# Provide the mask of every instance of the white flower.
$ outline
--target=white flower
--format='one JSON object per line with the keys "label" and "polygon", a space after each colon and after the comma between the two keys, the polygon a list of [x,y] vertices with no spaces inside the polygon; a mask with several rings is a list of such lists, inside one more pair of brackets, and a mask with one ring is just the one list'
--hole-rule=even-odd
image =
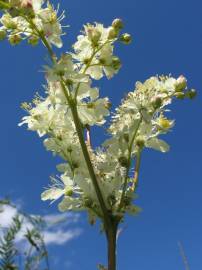
{"label": "white flower", "polygon": [[[8,12],[1,17],[0,21],[6,28],[10,35],[19,34],[26,38],[28,37],[33,38],[41,38],[39,31],[45,36],[50,45],[52,44],[60,48],[62,47],[62,42],[61,38],[62,32],[62,28],[60,22],[65,16],[63,12],[61,16],[57,17],[57,12],[48,2],[46,7],[43,7],[44,1],[42,0],[11,0],[10,3],[11,5],[20,9],[26,15],[20,16],[22,15],[12,17]],[[32,23],[29,23],[31,19]],[[26,13],[26,8],[28,12]],[[33,28],[33,24],[35,25]]]}
{"label": "white flower", "polygon": [[39,30],[43,31],[44,34],[49,42],[59,48],[63,47],[62,46],[62,39],[61,41],[62,29],[60,24],[60,20],[64,18],[64,16],[60,19],[57,18],[57,14],[56,12],[50,4],[47,5],[47,8],[42,9],[41,7],[40,9],[40,3],[36,4],[33,5],[33,6],[36,16],[35,20],[34,21]]}
{"label": "white flower", "polygon": [[78,65],[81,73],[85,70],[85,73],[91,76],[91,78],[98,80],[102,78],[105,72],[106,78],[110,78],[117,73],[120,68],[121,64],[119,59],[113,55],[113,48],[114,48],[113,44],[116,39],[109,39],[109,32],[111,27],[106,28],[101,24],[96,23],[95,25],[88,24],[84,26],[84,32],[81,33],[84,34],[77,37],[77,42],[73,45],[74,51],[72,55],[75,60],[78,61]]}

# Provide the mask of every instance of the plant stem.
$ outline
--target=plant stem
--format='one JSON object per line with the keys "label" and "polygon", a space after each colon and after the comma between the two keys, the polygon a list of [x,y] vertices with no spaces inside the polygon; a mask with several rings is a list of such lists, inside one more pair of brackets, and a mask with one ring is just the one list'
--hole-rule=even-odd
{"label": "plant stem", "polygon": [[116,270],[116,254],[117,232],[118,224],[117,222],[113,222],[111,226],[106,230],[106,234],[108,249],[108,266],[107,270]]}
{"label": "plant stem", "polygon": [[82,128],[80,123],[78,114],[77,107],[73,105],[74,106],[70,106],[72,114],[77,132],[82,150],[86,163],[93,185],[95,189],[96,194],[98,198],[99,203],[103,213],[103,217],[104,223],[106,228],[109,227],[111,222],[110,221],[108,212],[99,186],[97,180],[92,164],[84,138]]}
{"label": "plant stem", "polygon": [[139,149],[136,155],[136,163],[135,167],[134,176],[133,183],[131,189],[133,191],[135,191],[136,187],[137,187],[139,178],[139,174],[141,159],[141,153],[142,149]]}
{"label": "plant stem", "polygon": [[[74,99],[69,92],[65,83],[61,77],[60,83],[63,92],[70,107],[75,126],[81,147],[86,163],[89,173],[91,179],[102,211],[103,217],[102,217],[107,240],[108,248],[108,270],[116,270],[116,244],[117,230],[119,221],[109,213],[107,208],[101,191],[98,183],[97,179],[88,151],[87,146],[85,142],[82,126],[78,114],[76,97],[80,86],[79,82],[76,91]],[[41,33],[33,22],[29,20],[29,22],[35,30],[43,42],[49,53],[51,59],[55,64],[56,60],[56,57],[54,53],[45,36]],[[90,64],[97,52],[106,44],[103,44],[99,49],[99,50],[95,51],[91,57],[91,60],[84,70],[83,75],[90,66]]]}
{"label": "plant stem", "polygon": [[[69,105],[71,110],[74,122],[79,139],[79,140],[82,150],[90,176],[94,186],[96,194],[102,210],[105,228],[109,227],[111,224],[109,215],[99,186],[97,180],[88,151],[87,146],[86,146],[80,121],[78,114],[76,101],[72,99],[72,98],[67,92],[67,91],[66,87],[61,77],[61,79],[60,83],[64,94]],[[38,29],[35,24],[31,21],[29,21],[29,22],[35,31],[36,31],[43,42],[49,53],[51,59],[55,64],[55,55],[45,36]],[[94,55],[98,52],[96,50],[91,58],[93,59]],[[80,84],[80,82],[77,87],[76,91],[78,91]],[[86,71],[87,70],[89,66],[87,66],[85,70]]]}
{"label": "plant stem", "polygon": [[68,94],[65,86],[63,81],[61,81],[61,86],[64,94],[70,107],[75,126],[79,140],[83,154],[89,173],[90,176],[100,205],[103,215],[103,217],[105,228],[110,227],[111,223],[107,208],[104,201],[103,196],[100,189],[94,170],[88,151],[84,138],[83,131],[79,117],[75,100],[70,96]]}
{"label": "plant stem", "polygon": [[135,139],[139,129],[140,125],[142,121],[142,117],[140,117],[140,119],[138,121],[137,126],[132,137],[131,141],[129,145],[128,152],[128,162],[126,174],[123,187],[122,194],[119,207],[119,209],[120,211],[123,205],[124,199],[124,197],[126,192],[128,181],[128,176],[131,164],[131,161],[132,149]]}

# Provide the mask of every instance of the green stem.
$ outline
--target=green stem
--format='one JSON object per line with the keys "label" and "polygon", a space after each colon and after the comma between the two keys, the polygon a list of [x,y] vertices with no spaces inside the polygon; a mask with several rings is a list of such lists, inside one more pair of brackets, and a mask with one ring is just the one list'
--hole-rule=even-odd
{"label": "green stem", "polygon": [[0,0],[0,9],[10,9],[11,7],[11,5],[5,2]]}
{"label": "green stem", "polygon": [[33,22],[32,20],[27,19],[27,18],[25,15],[24,17],[31,26],[36,32],[41,39],[44,45],[47,49],[51,59],[53,62],[54,63],[56,59],[55,60],[55,55],[52,49],[44,35],[37,27]]}
{"label": "green stem", "polygon": [[117,265],[116,258],[116,253],[117,245],[116,247],[117,241],[117,235],[118,223],[116,222],[112,222],[112,225],[106,230],[106,234],[108,250],[108,266],[107,270],[116,270],[116,263]]}
{"label": "green stem", "polygon": [[106,206],[99,186],[97,180],[88,151],[84,138],[83,133],[83,131],[79,117],[75,100],[74,100],[69,96],[65,86],[63,82],[61,82],[62,89],[65,96],[70,107],[72,114],[75,126],[79,140],[86,163],[95,191],[102,210],[104,223],[106,228],[111,225],[111,223],[107,208]]}
{"label": "green stem", "polygon": [[[97,50],[94,50],[90,58],[88,63],[82,73],[83,74],[85,74],[89,67],[91,67],[91,63],[93,59],[100,50],[108,43],[110,42],[108,41],[105,42],[105,43],[100,46]],[[75,98],[77,97],[78,91],[81,84],[80,82],[79,82],[75,91]]]}
{"label": "green stem", "polygon": [[[61,83],[62,90],[68,103],[70,107],[74,122],[77,133],[83,154],[89,173],[91,179],[103,214],[103,220],[106,234],[108,242],[108,261],[109,265],[108,270],[116,270],[116,237],[117,233],[118,221],[114,221],[114,217],[109,213],[107,208],[101,191],[99,186],[89,154],[85,141],[82,126],[78,115],[76,97],[80,86],[79,82],[76,90],[74,100],[66,87],[61,77],[60,85]],[[51,47],[43,34],[38,29],[32,21],[28,21],[41,39],[46,47],[49,53],[51,59],[55,64],[56,57]],[[103,44],[99,49],[94,51],[90,59],[89,64],[85,68],[83,72],[85,74],[97,52],[106,44]]]}
{"label": "green stem", "polygon": [[129,146],[128,151],[128,161],[126,173],[124,182],[122,194],[119,207],[119,209],[120,211],[122,207],[124,202],[124,197],[126,192],[128,181],[128,176],[131,164],[131,157],[133,144],[137,134],[139,128],[142,121],[142,117],[141,117],[138,122],[137,126],[135,130]]}
{"label": "green stem", "polygon": [[138,184],[139,174],[140,167],[141,161],[141,155],[142,149],[139,149],[137,154],[136,156],[136,160],[135,169],[133,182],[131,190],[134,191],[135,191],[136,188]]}

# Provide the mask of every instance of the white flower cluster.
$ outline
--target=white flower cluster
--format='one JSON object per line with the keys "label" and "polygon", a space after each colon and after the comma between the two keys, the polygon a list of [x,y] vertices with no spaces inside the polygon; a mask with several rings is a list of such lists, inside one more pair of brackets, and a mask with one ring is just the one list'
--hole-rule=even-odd
{"label": "white flower cluster", "polygon": [[185,78],[181,76],[177,79],[170,77],[160,76],[162,77],[155,76],[157,77],[152,77],[143,83],[137,81],[134,93],[130,91],[119,108],[116,109],[116,113],[113,117],[112,123],[108,130],[113,136],[105,142],[104,146],[108,148],[110,152],[116,155],[123,160],[128,158],[128,156],[134,155],[139,152],[140,149],[147,147],[164,152],[169,151],[169,145],[164,141],[158,138],[159,136],[168,132],[174,126],[174,120],[167,119],[165,115],[167,105],[169,105],[174,97],[181,99],[187,97],[191,97],[193,90],[187,91],[187,83]]}
{"label": "white flower cluster", "polygon": [[[99,89],[92,86],[92,79],[100,79],[105,74],[110,79],[119,69],[121,65],[119,58],[113,55],[114,42],[119,40],[125,43],[129,43],[129,34],[119,35],[122,25],[121,20],[115,19],[111,26],[106,28],[101,24],[92,25],[88,24],[84,26],[84,30],[73,46],[74,52],[63,54],[58,60],[54,58],[52,66],[45,66],[45,73],[47,82],[46,95],[45,99],[37,95],[32,104],[23,103],[22,107],[28,111],[29,115],[24,117],[21,124],[27,124],[29,130],[35,131],[41,136],[45,136],[44,144],[46,149],[59,156],[67,162],[56,166],[61,175],[56,177],[51,177],[52,183],[51,188],[47,189],[42,195],[42,200],[55,200],[64,195],[63,199],[59,206],[60,211],[73,210],[79,210],[88,209],[92,223],[95,216],[102,217],[102,211],[84,159],[74,121],[72,114],[70,100],[74,101],[76,105],[80,122],[84,133],[91,126],[105,124],[105,117],[109,115],[110,102],[107,98],[99,98]],[[94,151],[88,143],[88,150],[103,197],[107,208],[113,212],[117,211],[121,196],[121,190],[125,175],[122,167],[117,160],[114,159],[112,155],[107,155],[106,151],[101,149]],[[128,212],[137,212],[137,207],[128,205]],[[126,36],[127,42],[123,41]]]}
{"label": "white flower cluster", "polygon": [[120,69],[121,65],[119,58],[113,55],[113,44],[117,37],[117,36],[110,37],[110,32],[112,27],[104,28],[103,24],[96,24],[94,25],[89,24],[84,26],[83,34],[78,36],[78,40],[73,47],[75,52],[72,57],[77,61],[79,65],[82,65],[83,72],[89,64],[89,62],[91,63],[89,68],[86,70],[86,74],[88,74],[94,79],[98,80],[102,78],[104,72],[109,79]]}
{"label": "white flower cluster", "polygon": [[[168,132],[174,126],[174,121],[166,118],[165,114],[167,105],[171,103],[173,97],[180,99],[187,97],[194,98],[195,90],[188,91],[186,79],[182,76],[177,79],[169,77],[152,77],[143,83],[137,82],[135,91],[129,93],[120,106],[116,110],[108,130],[111,137],[103,143],[102,147],[94,150],[91,145],[90,128],[95,125],[101,126],[105,123],[105,119],[109,115],[110,103],[107,97],[103,98],[99,97],[99,89],[92,86],[92,80],[99,80],[105,75],[108,79],[117,73],[121,66],[121,61],[114,53],[114,45],[117,40],[128,45],[131,41],[131,36],[127,33],[120,35],[123,24],[120,19],[115,19],[108,28],[98,23],[86,25],[73,46],[73,52],[64,53],[58,60],[50,45],[53,44],[58,47],[62,46],[61,36],[62,32],[60,22],[63,17],[57,18],[57,13],[49,3],[44,7],[44,0],[0,0],[0,9],[4,9],[4,14],[1,18],[0,39],[4,38],[8,35],[11,44],[16,44],[23,38],[27,38],[31,44],[36,44],[40,38],[47,48],[53,64],[44,67],[47,84],[45,97],[36,96],[32,103],[23,103],[22,106],[29,114],[23,118],[21,125],[26,124],[29,130],[36,131],[40,137],[45,136],[44,145],[48,151],[52,151],[54,155],[58,155],[62,158],[64,163],[58,165],[59,176],[51,177],[52,185],[42,193],[42,200],[50,200],[54,201],[62,197],[59,207],[61,211],[73,210],[77,211],[88,210],[90,222],[94,224],[96,216],[104,220],[105,225],[115,217],[120,221],[125,213],[135,214],[140,210],[133,204],[134,194],[137,183],[140,164],[140,155],[145,146],[165,152],[169,149],[169,145],[158,137]],[[135,160],[135,172],[134,177],[130,174],[133,157]]]}
{"label": "white flower cluster", "polygon": [[1,27],[0,28],[0,40],[4,39],[8,36],[9,42],[13,45],[20,43],[24,39],[28,38],[28,42],[33,45],[36,45],[41,37],[41,35],[45,36],[49,44],[53,44],[59,48],[62,47],[62,42],[61,38],[62,32],[62,28],[60,22],[64,17],[64,12],[58,19],[57,12],[48,1],[44,8],[44,0],[10,0],[6,2],[7,8],[0,20]]}

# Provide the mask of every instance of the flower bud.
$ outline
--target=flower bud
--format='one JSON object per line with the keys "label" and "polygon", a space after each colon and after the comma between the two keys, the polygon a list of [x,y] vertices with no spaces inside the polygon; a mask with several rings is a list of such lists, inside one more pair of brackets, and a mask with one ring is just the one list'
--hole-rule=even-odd
{"label": "flower bud", "polygon": [[189,90],[186,94],[187,97],[191,99],[194,99],[196,97],[197,93],[195,89],[190,89],[192,90]]}
{"label": "flower bud", "polygon": [[130,34],[126,33],[125,33],[121,35],[120,40],[122,42],[127,45],[131,43],[132,42],[132,38]]}
{"label": "flower bud", "polygon": [[139,148],[143,148],[145,144],[145,140],[143,138],[139,137],[138,136],[136,140],[136,144]]}
{"label": "flower bud", "polygon": [[179,76],[176,82],[176,87],[175,88],[176,92],[180,92],[184,90],[185,89],[187,85],[187,81],[185,77],[182,75],[180,76]]}
{"label": "flower bud", "polygon": [[73,189],[71,188],[66,188],[65,191],[65,196],[72,196],[73,194]]}
{"label": "flower bud", "polygon": [[119,58],[114,56],[112,60],[112,66],[115,70],[119,70],[121,66],[121,62]]}
{"label": "flower bud", "polygon": [[99,60],[99,64],[104,65],[106,65],[107,62],[105,58],[100,58]]}
{"label": "flower bud", "polygon": [[83,62],[86,66],[87,65],[90,63],[90,58],[84,58]]}
{"label": "flower bud", "polygon": [[33,36],[28,39],[28,43],[33,46],[36,46],[38,44],[39,40],[39,38],[37,37]]}
{"label": "flower bud", "polygon": [[95,104],[92,102],[91,102],[87,104],[87,108],[90,109],[91,109],[95,108]]}
{"label": "flower bud", "polygon": [[73,151],[71,146],[68,146],[67,148],[67,152],[71,153]]}
{"label": "flower bud", "polygon": [[124,25],[123,26],[123,21],[121,19],[117,18],[112,22],[112,27],[116,29],[117,30],[121,30],[122,29]]}
{"label": "flower bud", "polygon": [[76,162],[72,162],[72,166],[74,170],[75,169],[79,168],[79,164]]}
{"label": "flower bud", "polygon": [[1,31],[0,29],[0,41],[1,41],[5,39],[7,35],[6,31],[2,29]]}
{"label": "flower bud", "polygon": [[12,8],[9,9],[9,14],[10,14],[12,18],[14,18],[21,15],[20,12],[21,11],[17,8],[12,7]]}
{"label": "flower bud", "polygon": [[16,34],[14,35],[10,35],[9,37],[9,41],[11,45],[18,45],[22,40],[21,36]]}
{"label": "flower bud", "polygon": [[115,205],[116,201],[116,199],[115,195],[112,194],[110,195],[109,196],[107,199],[110,205]]}
{"label": "flower bud", "polygon": [[161,107],[162,103],[162,99],[159,97],[155,97],[152,101],[152,107],[153,105],[154,109],[157,109]]}
{"label": "flower bud", "polygon": [[119,32],[113,27],[111,27],[109,28],[108,37],[109,41],[110,39],[114,39],[118,37]]}
{"label": "flower bud", "polygon": [[71,87],[73,84],[73,80],[69,79],[67,79],[66,81],[65,79],[65,84],[69,87]]}
{"label": "flower bud", "polygon": [[92,207],[93,203],[92,199],[88,197],[85,197],[84,200],[84,206],[90,208]]}
{"label": "flower bud", "polygon": [[124,199],[124,204],[125,206],[129,206],[131,203],[131,197],[127,196],[125,196]]}
{"label": "flower bud", "polygon": [[106,109],[110,109],[112,107],[112,103],[111,102],[107,100],[104,104],[104,106]]}
{"label": "flower bud", "polygon": [[185,98],[185,94],[182,92],[176,92],[175,94],[176,98],[180,99],[184,99]]}
{"label": "flower bud", "polygon": [[129,134],[128,133],[124,133],[123,136],[124,140],[127,142],[129,142]]}
{"label": "flower bud", "polygon": [[122,156],[121,157],[120,156],[118,160],[120,164],[122,167],[128,167],[128,159],[126,157]]}

